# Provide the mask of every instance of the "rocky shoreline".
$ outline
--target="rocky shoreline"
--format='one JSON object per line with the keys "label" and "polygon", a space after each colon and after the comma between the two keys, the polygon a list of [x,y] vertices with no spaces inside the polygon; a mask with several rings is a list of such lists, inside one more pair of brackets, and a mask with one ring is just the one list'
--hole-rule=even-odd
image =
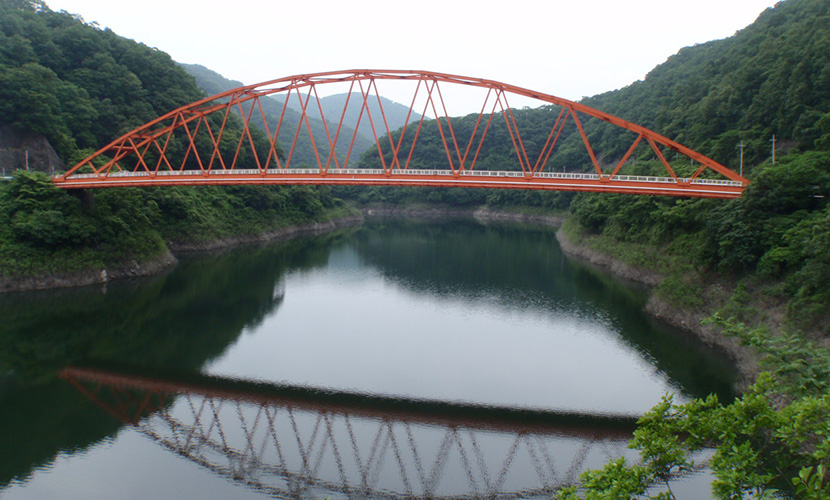
{"label": "rocky shoreline", "polygon": [[[427,206],[415,207],[373,206],[360,208],[360,214],[327,221],[291,226],[259,234],[239,236],[204,242],[167,242],[169,251],[155,258],[145,262],[130,261],[103,269],[58,275],[18,278],[0,277],[0,293],[9,292],[75,287],[107,283],[112,280],[154,275],[176,266],[176,253],[199,252],[225,249],[248,244],[272,242],[303,235],[321,234],[338,228],[359,225],[368,217],[410,217],[429,218],[470,217],[483,222],[492,221],[502,221],[543,224],[550,226],[561,226],[565,220],[564,216],[530,214],[515,212],[495,211],[486,207],[464,208]],[[710,311],[689,311],[670,305],[652,293],[645,309],[651,315],[694,334],[707,343],[723,349],[735,360],[738,369],[746,381],[750,381],[757,373],[757,359],[754,353],[734,339],[726,337],[719,333],[717,328],[702,322],[711,316]],[[584,246],[573,243],[560,228],[556,236],[563,251],[571,256],[602,268],[617,276],[653,287],[658,286],[664,277],[652,271],[635,267]]]}
{"label": "rocky shoreline", "polygon": [[164,253],[148,261],[140,262],[134,259],[103,269],[94,269],[63,274],[53,274],[30,277],[8,277],[0,276],[0,293],[79,287],[106,283],[112,280],[126,278],[132,278],[157,274],[176,265],[177,259],[169,250]]}
{"label": "rocky shoreline", "polygon": [[155,258],[141,262],[133,259],[101,269],[95,269],[63,274],[54,274],[32,277],[0,277],[0,293],[79,287],[102,284],[119,279],[152,276],[174,267],[178,262],[174,254],[179,253],[218,250],[249,244],[279,241],[297,236],[319,234],[331,231],[340,227],[345,227],[362,223],[363,215],[354,215],[325,222],[318,222],[287,227],[272,231],[253,235],[244,235],[205,242],[167,242],[168,250]]}
{"label": "rocky shoreline", "polygon": [[355,215],[322,222],[318,222],[285,227],[272,231],[250,235],[243,235],[204,242],[167,242],[167,246],[175,253],[213,251],[251,244],[273,242],[288,239],[299,236],[320,234],[334,230],[341,227],[346,227],[360,224],[364,220],[362,215]]}
{"label": "rocky shoreline", "polygon": [[733,359],[742,379],[739,383],[738,390],[748,386],[758,374],[758,355],[750,348],[741,344],[738,339],[724,336],[717,327],[703,323],[716,312],[708,309],[691,311],[671,305],[657,296],[653,290],[665,277],[653,271],[636,267],[615,259],[605,254],[574,243],[560,229],[556,235],[562,249],[566,253],[581,260],[605,269],[617,276],[649,286],[651,291],[645,310],[649,314],[667,323],[692,333],[704,342],[723,350]]}
{"label": "rocky shoreline", "polygon": [[[752,350],[744,346],[736,339],[722,335],[717,327],[703,323],[714,314],[714,309],[690,311],[672,305],[659,298],[653,290],[665,277],[653,271],[636,267],[615,259],[608,255],[574,243],[560,230],[555,233],[560,246],[565,253],[578,259],[601,268],[619,277],[645,285],[652,289],[645,309],[647,313],[671,325],[691,333],[706,343],[724,351],[733,359],[742,379],[739,384],[739,389],[748,386],[758,373],[757,356]],[[394,217],[401,216],[434,218],[447,217],[472,217],[480,221],[505,221],[525,223],[535,223],[553,226],[561,226],[566,217],[559,216],[527,214],[516,212],[500,212],[484,207],[472,209],[445,209],[441,207],[389,207],[381,206],[361,209],[366,216]]]}

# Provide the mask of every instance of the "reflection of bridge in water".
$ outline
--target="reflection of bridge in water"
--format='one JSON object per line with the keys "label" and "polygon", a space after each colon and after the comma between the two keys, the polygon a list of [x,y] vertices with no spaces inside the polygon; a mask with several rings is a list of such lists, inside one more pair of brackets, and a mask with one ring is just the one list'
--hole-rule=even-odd
{"label": "reflection of bridge in water", "polygon": [[633,418],[585,415],[419,401],[235,381],[202,376],[185,381],[153,378],[84,368],[66,368],[61,375],[109,414],[132,426],[167,449],[227,479],[277,498],[485,498],[549,497],[556,489],[575,482],[582,471],[623,455],[634,424]]}

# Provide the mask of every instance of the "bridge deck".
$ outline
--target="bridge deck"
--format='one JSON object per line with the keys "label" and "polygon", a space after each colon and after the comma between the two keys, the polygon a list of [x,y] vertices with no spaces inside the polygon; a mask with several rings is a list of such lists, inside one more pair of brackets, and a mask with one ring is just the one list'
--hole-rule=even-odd
{"label": "bridge deck", "polygon": [[552,190],[583,191],[721,198],[738,198],[745,187],[740,181],[696,178],[692,179],[665,177],[618,175],[612,177],[589,173],[564,173],[546,172],[527,175],[520,171],[482,171],[422,170],[341,169],[322,172],[318,169],[285,169],[251,170],[235,169],[220,170],[214,169],[209,171],[191,170],[151,172],[145,171],[130,172],[126,171],[104,174],[76,174],[52,180],[57,186],[68,189],[141,186],[255,184],[292,185],[306,184],[323,185],[385,185]]}

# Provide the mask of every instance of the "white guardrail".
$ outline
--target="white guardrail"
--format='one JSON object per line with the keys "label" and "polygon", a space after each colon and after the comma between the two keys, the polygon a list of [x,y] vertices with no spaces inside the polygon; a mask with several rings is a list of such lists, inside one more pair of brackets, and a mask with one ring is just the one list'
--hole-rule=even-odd
{"label": "white guardrail", "polygon": [[[190,170],[174,171],[166,170],[153,173],[149,172],[128,172],[124,171],[107,174],[78,174],[70,176],[69,179],[109,178],[141,177],[160,176],[204,175],[202,170]],[[600,180],[600,175],[589,173],[568,173],[542,172],[534,174],[532,178],[572,180]],[[515,171],[483,171],[467,170],[459,172],[460,176],[467,177],[525,178],[524,173]],[[616,175],[611,181],[637,182],[674,184],[675,180],[670,177]],[[327,175],[384,175],[385,171],[381,169],[331,169]],[[408,175],[412,176],[425,175],[454,176],[454,172],[450,170],[393,170],[392,175]],[[319,175],[319,169],[309,169],[269,169],[264,172],[271,175],[279,174],[286,175]],[[232,170],[211,170],[208,174],[212,176],[233,175],[259,175],[263,172],[257,169],[236,169]],[[715,179],[698,179],[691,180],[691,184],[713,185],[741,187],[742,183],[738,181]],[[679,182],[689,183],[688,178],[678,178]]]}

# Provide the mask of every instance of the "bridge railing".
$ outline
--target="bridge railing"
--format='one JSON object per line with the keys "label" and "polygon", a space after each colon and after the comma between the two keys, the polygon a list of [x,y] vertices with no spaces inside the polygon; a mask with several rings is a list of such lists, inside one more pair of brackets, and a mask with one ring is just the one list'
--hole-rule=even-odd
{"label": "bridge railing", "polygon": [[[393,170],[388,174],[382,169],[337,169],[328,171],[325,175],[378,176],[388,175],[397,176],[425,176],[519,178],[533,178],[595,181],[676,184],[684,183],[702,185],[741,187],[742,182],[724,179],[681,178],[625,175],[616,175],[611,178],[592,173],[538,172],[529,176],[519,171],[467,170],[454,172],[450,170],[431,170],[419,169]],[[107,174],[107,177],[121,178],[163,176],[198,176],[202,175],[217,176],[235,175],[240,176],[256,175],[315,176],[321,175],[319,169],[311,168],[296,168],[292,169],[270,169],[263,171],[256,169],[215,169],[208,172],[200,170],[160,170],[156,172],[139,171],[131,172],[125,171]],[[73,174],[71,179],[86,179],[99,178],[101,174]]]}
{"label": "bridge railing", "polygon": [[[586,191],[722,198],[738,198],[750,181],[715,161],[656,132],[585,105],[540,92],[485,79],[421,71],[357,69],[290,76],[235,89],[179,107],[119,137],[53,180],[57,186],[69,189],[123,186],[241,184],[320,184],[452,186]],[[478,115],[454,118],[448,114],[442,87],[451,85],[473,91],[481,106]],[[411,104],[402,123],[388,123],[379,86],[398,88]],[[584,126],[588,122],[616,131],[623,145],[631,140],[628,150],[596,151]],[[585,173],[559,173],[563,140],[572,136],[581,139]],[[508,104],[514,96],[534,99],[547,110],[530,122]],[[648,155],[664,165],[659,177],[631,175],[632,159]],[[343,91],[347,96],[342,109],[324,110],[317,88],[325,85]],[[282,97],[282,111],[269,118],[263,99]],[[508,146],[512,153],[491,164],[496,143]],[[301,105],[299,120],[284,118],[293,99]],[[440,170],[413,170],[427,160]],[[670,154],[684,166],[678,170],[666,159]],[[351,120],[351,110],[359,110],[356,123]],[[311,124],[312,119],[323,124],[322,130]],[[355,170],[357,163],[374,169]],[[296,165],[314,167],[309,170],[292,168]]]}

